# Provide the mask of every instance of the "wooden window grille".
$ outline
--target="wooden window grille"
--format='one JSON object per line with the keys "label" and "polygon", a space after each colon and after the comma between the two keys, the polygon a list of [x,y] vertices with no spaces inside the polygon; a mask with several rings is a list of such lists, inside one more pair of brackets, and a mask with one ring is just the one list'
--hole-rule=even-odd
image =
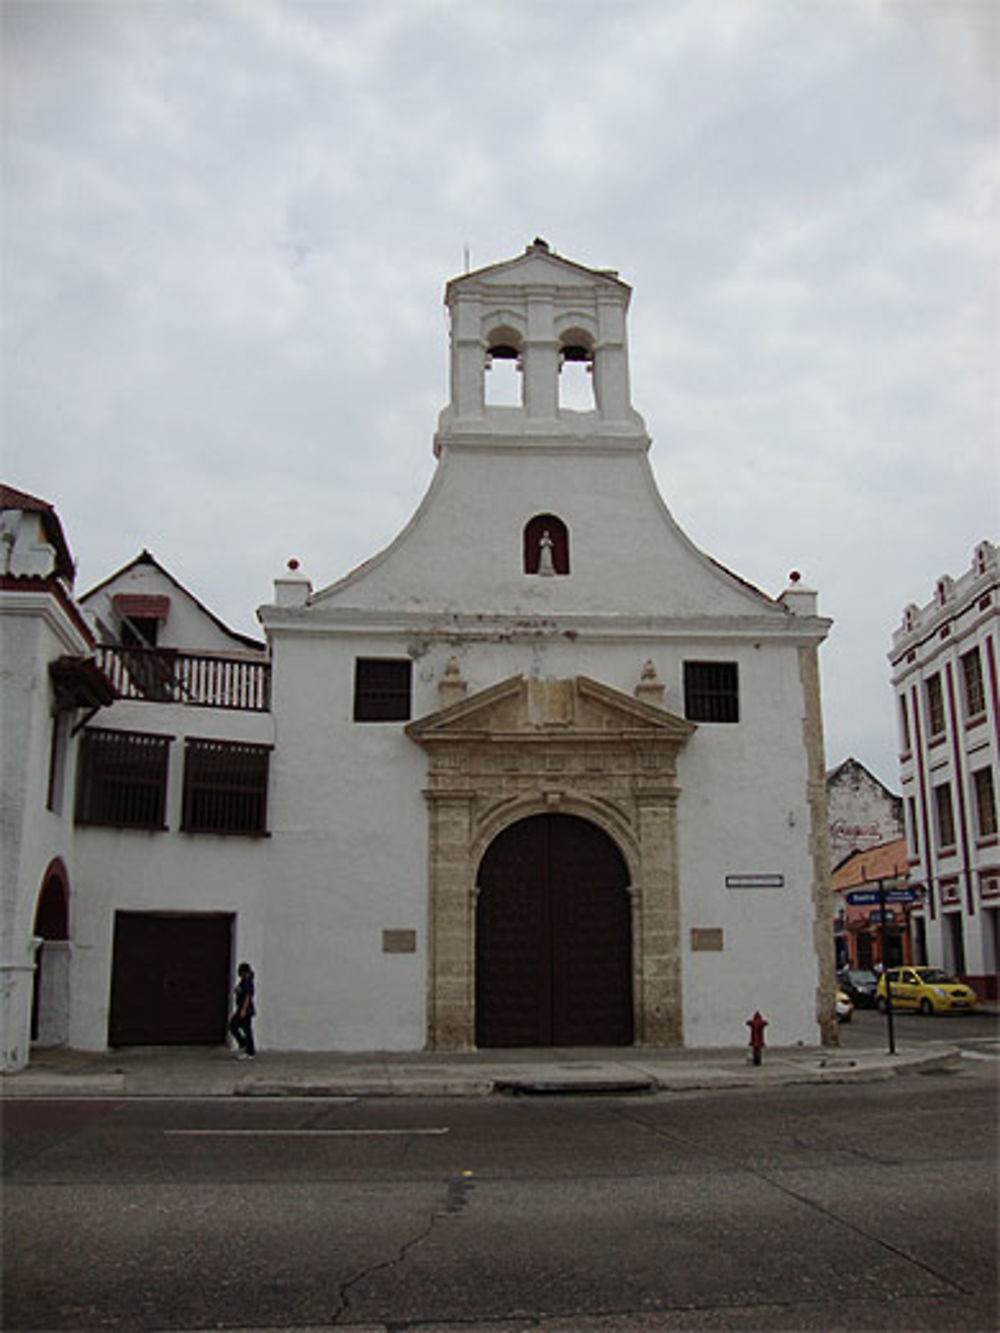
{"label": "wooden window grille", "polygon": [[684,663],[684,698],[686,719],[697,722],[738,723],[740,719],[739,712],[739,697],[738,664],[733,662],[691,661]]}
{"label": "wooden window grille", "polygon": [[974,793],[976,805],[978,837],[982,839],[996,837],[998,828],[993,769],[988,767],[977,770],[973,774]]}
{"label": "wooden window grille", "polygon": [[936,673],[926,680],[926,693],[928,713],[929,732],[930,736],[935,737],[945,732],[945,713],[943,691],[940,673]]}
{"label": "wooden window grille", "polygon": [[978,647],[961,656],[961,664],[963,676],[965,712],[966,718],[973,718],[982,715],[985,711],[986,704],[980,653]]}
{"label": "wooden window grille", "polygon": [[944,783],[934,788],[938,843],[939,849],[949,849],[954,848],[956,841],[955,827],[951,787],[949,783]]}
{"label": "wooden window grille", "polygon": [[411,690],[412,662],[408,659],[359,658],[355,663],[354,720],[358,722],[388,722],[409,720],[411,714]]}
{"label": "wooden window grille", "polygon": [[270,747],[238,742],[189,738],[185,744],[184,780],[181,829],[190,833],[205,833],[259,835],[267,832],[267,808]]}
{"label": "wooden window grille", "polygon": [[153,830],[164,830],[169,747],[173,738],[169,736],[88,727],[84,732],[81,740],[76,819],[77,824]]}

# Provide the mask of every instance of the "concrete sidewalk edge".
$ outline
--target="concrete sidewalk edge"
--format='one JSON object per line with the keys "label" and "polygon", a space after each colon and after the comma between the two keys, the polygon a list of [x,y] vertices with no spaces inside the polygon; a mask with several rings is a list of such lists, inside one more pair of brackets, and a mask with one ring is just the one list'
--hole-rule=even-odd
{"label": "concrete sidewalk edge", "polygon": [[483,1055],[451,1058],[435,1053],[357,1056],[311,1052],[299,1058],[287,1053],[267,1053],[255,1064],[234,1062],[224,1051],[163,1048],[124,1052],[89,1053],[67,1050],[46,1053],[26,1070],[0,1076],[1,1097],[240,1097],[244,1098],[479,1097],[498,1095],[630,1095],[788,1085],[874,1082],[958,1066],[963,1058],[960,1049],[943,1043],[896,1052],[842,1052],[835,1048],[768,1050],[760,1067],[750,1064],[743,1050],[653,1052],[640,1050],[569,1058],[564,1054],[526,1053],[524,1059]]}

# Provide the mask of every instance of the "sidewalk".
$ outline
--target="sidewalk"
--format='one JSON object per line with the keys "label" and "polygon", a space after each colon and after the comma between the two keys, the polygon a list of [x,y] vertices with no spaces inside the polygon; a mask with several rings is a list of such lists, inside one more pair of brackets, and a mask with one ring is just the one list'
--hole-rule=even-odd
{"label": "sidewalk", "polygon": [[842,1051],[837,1048],[767,1048],[759,1068],[749,1063],[747,1047],[704,1050],[651,1049],[647,1048],[513,1050],[464,1053],[410,1053],[261,1052],[254,1061],[239,1061],[222,1047],[143,1047],[96,1053],[63,1048],[34,1051],[27,1070],[0,1076],[1,1097],[150,1096],[202,1097],[483,1096],[498,1094],[592,1094],[668,1092],[745,1087],[878,1081],[958,1064],[961,1051],[943,1042],[898,1049],[893,1057],[882,1051]]}

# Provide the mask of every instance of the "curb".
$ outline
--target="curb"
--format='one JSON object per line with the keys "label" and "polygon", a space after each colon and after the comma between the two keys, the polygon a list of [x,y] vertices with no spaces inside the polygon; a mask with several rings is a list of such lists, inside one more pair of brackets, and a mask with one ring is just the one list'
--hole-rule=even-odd
{"label": "curb", "polygon": [[426,1073],[414,1068],[370,1074],[355,1069],[330,1077],[309,1078],[304,1071],[290,1071],[289,1077],[220,1077],[218,1072],[187,1071],[187,1075],[155,1083],[147,1071],[114,1069],[106,1071],[30,1069],[0,1076],[0,1098],[148,1097],[201,1098],[336,1098],[540,1096],[619,1096],[790,1086],[885,1082],[902,1076],[958,1068],[964,1057],[960,1048],[942,1046],[925,1053],[869,1056],[832,1054],[797,1061],[778,1058],[760,1067],[727,1067],[724,1063],[654,1064],[630,1071],[609,1061],[606,1068],[575,1072],[542,1066],[533,1069],[440,1069]]}

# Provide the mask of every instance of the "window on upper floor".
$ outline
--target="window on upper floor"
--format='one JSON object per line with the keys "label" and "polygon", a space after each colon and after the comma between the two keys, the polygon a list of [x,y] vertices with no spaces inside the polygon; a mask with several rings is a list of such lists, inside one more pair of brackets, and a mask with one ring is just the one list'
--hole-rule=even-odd
{"label": "window on upper floor", "polygon": [[95,728],[87,728],[81,737],[77,790],[76,820],[77,824],[153,830],[164,830],[170,736]]}
{"label": "window on upper floor", "polygon": [[946,782],[934,788],[937,842],[939,851],[949,850],[955,848],[956,838],[951,785]]}
{"label": "window on upper floor", "polygon": [[996,838],[998,829],[996,797],[992,767],[984,767],[973,772],[972,777],[977,823],[977,835],[979,839]]}
{"label": "window on upper floor", "polygon": [[696,722],[738,723],[740,719],[738,664],[733,662],[707,661],[687,661],[683,665],[685,718]]}
{"label": "window on upper floor", "polygon": [[899,706],[900,734],[902,753],[909,754],[912,749],[909,719],[909,712],[905,696],[899,696],[898,702]]}
{"label": "window on upper floor", "polygon": [[570,571],[569,534],[566,524],[553,514],[540,514],[529,520],[523,531],[523,569],[526,574],[545,575],[568,575]]}
{"label": "window on upper floor", "polygon": [[925,685],[929,734],[931,738],[942,735],[945,730],[945,713],[942,683],[940,673],[935,673],[926,680]]}
{"label": "window on upper floor", "polygon": [[411,659],[369,658],[358,658],[355,664],[354,705],[353,717],[355,722],[392,722],[409,720],[411,712],[412,663]]}
{"label": "window on upper floor", "polygon": [[966,720],[981,717],[985,712],[985,697],[980,649],[977,647],[964,654],[961,658],[961,663],[963,686],[964,711]]}
{"label": "window on upper floor", "polygon": [[142,617],[134,616],[122,619],[120,631],[120,640],[122,645],[127,647],[148,648],[156,648],[160,624],[158,619],[151,617]]}
{"label": "window on upper floor", "polygon": [[915,798],[907,798],[906,807],[906,827],[909,840],[909,847],[911,856],[917,859],[920,855],[920,846],[919,827],[917,817],[917,804]]}
{"label": "window on upper floor", "polygon": [[256,835],[266,833],[270,746],[227,741],[189,738],[185,744],[183,797],[181,830],[191,833],[206,833]]}

